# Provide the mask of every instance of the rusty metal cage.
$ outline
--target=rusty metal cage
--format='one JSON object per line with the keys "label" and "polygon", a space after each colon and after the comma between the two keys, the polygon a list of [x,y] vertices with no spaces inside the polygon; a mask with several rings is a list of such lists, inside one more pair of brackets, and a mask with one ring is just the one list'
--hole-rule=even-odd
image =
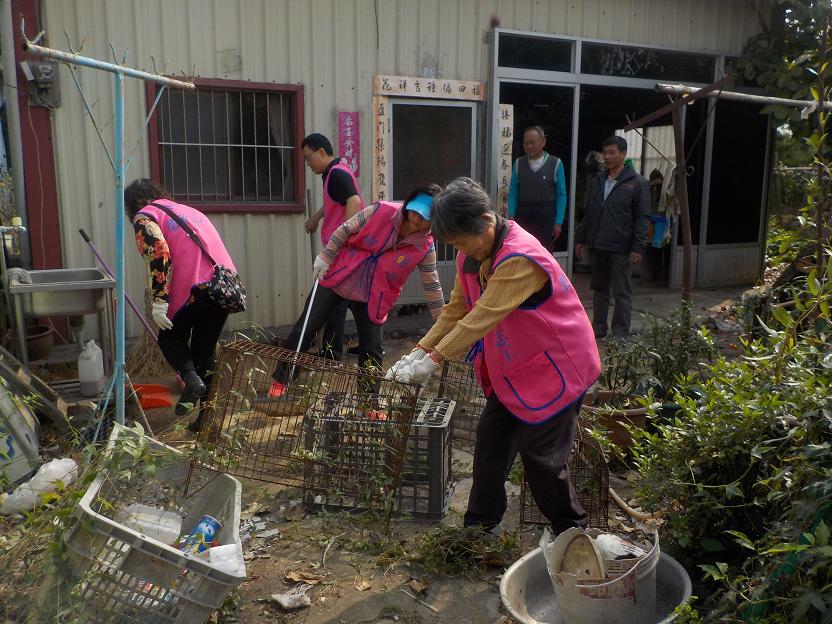
{"label": "rusty metal cage", "polygon": [[451,423],[453,443],[465,446],[473,446],[476,439],[476,431],[481,413],[486,403],[486,399],[475,376],[471,362],[445,360],[441,375],[438,396],[456,401],[456,405]]}
{"label": "rusty metal cage", "polygon": [[[198,441],[197,462],[235,476],[289,486],[303,487],[305,502],[356,508],[385,508],[395,498],[410,427],[415,414],[418,386],[386,380],[377,372],[345,366],[331,360],[242,339],[219,347],[215,377]],[[281,367],[289,382],[280,396],[270,397],[268,391],[272,381],[272,372]]]}
{"label": "rusty metal cage", "polygon": [[[608,510],[609,494],[609,474],[606,460],[602,446],[586,432],[582,421],[579,417],[575,440],[567,462],[569,469],[571,482],[576,491],[578,500],[588,515],[588,527],[609,530]],[[520,504],[522,526],[534,525],[545,526],[550,524],[547,518],[542,514],[534,500],[525,477],[521,485]]]}

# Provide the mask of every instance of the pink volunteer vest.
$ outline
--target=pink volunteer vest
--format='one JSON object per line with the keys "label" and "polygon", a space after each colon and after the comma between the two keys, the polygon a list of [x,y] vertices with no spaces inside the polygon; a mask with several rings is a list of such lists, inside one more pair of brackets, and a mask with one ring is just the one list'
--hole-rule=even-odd
{"label": "pink volunteer vest", "polygon": [[335,287],[355,271],[362,271],[362,282],[369,291],[367,302],[370,319],[376,324],[382,324],[386,321],[388,313],[400,295],[402,287],[410,274],[428,253],[434,244],[429,231],[409,236],[394,247],[381,252],[397,238],[400,220],[394,218],[402,209],[402,203],[379,201],[377,210],[357,234],[351,236],[320,283],[327,288]]}
{"label": "pink volunteer vest", "polygon": [[[171,278],[169,286],[169,298],[168,317],[172,320],[175,315],[188,301],[192,286],[211,280],[213,269],[209,259],[173,219],[157,207],[148,205],[139,212],[153,219],[159,226],[168,245],[171,259]],[[202,241],[216,263],[237,271],[217,231],[209,219],[201,212],[189,206],[175,203],[169,200],[161,199],[154,202],[165,206],[172,210],[190,226]]]}
{"label": "pink volunteer vest", "polygon": [[[472,349],[476,374],[487,396],[493,390],[502,404],[519,420],[532,424],[541,423],[553,417],[583,395],[600,374],[601,364],[590,321],[574,289],[558,264],[534,237],[514,222],[508,221],[510,229],[493,261],[492,272],[506,259],[516,256],[528,257],[549,275],[552,291],[550,296],[534,308],[518,308],[509,314]],[[482,293],[477,274],[462,273],[465,254],[458,253],[457,268],[467,308],[471,310]]]}
{"label": "pink volunteer vest", "polygon": [[345,221],[345,206],[340,204],[331,197],[328,192],[328,185],[329,177],[335,169],[340,169],[348,173],[354,184],[359,197],[361,204],[360,210],[366,207],[358,189],[358,184],[352,172],[349,167],[339,162],[331,168],[323,182],[323,205],[324,211],[320,235],[322,245],[326,245],[334,231]]}

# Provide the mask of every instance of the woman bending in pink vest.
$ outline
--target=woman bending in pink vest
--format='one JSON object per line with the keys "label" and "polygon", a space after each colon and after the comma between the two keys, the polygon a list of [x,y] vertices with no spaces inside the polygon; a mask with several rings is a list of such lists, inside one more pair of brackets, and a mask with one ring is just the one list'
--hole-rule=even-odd
{"label": "woman bending in pink vest", "polygon": [[[430,312],[435,320],[443,305],[444,299],[436,267],[436,255],[430,231],[433,195],[441,189],[433,185],[413,192],[404,203],[380,201],[363,210],[335,230],[324,249],[314,262],[314,277],[319,283],[300,350],[306,351],[331,314],[344,300],[348,301],[356,322],[359,339],[359,364],[364,367],[380,369],[382,362],[382,327],[404,284],[411,273],[418,268]],[[290,370],[279,365],[274,372],[269,397],[278,397],[284,393]],[[305,308],[285,342],[290,347],[296,349],[306,313]]]}
{"label": "woman bending in pink vest", "polygon": [[[209,297],[198,297],[199,289],[193,287],[210,282],[213,272],[212,260],[197,245],[170,214],[185,222],[199,238],[215,262],[235,271],[234,265],[216,229],[205,215],[194,208],[171,201],[163,188],[151,179],[138,179],[125,188],[125,209],[134,226],[138,251],[148,263],[152,277],[152,319],[159,328],[158,343],[163,355],[184,381],[185,388],[175,408],[176,415],[185,416],[198,401],[207,398],[211,380],[216,346],[228,313]],[[200,431],[203,410],[200,406],[199,417],[187,427],[193,431]]]}
{"label": "woman bending in pink vest", "polygon": [[477,429],[472,488],[463,524],[491,529],[500,523],[506,508],[504,482],[519,451],[534,499],[557,533],[574,526],[585,526],[587,518],[570,483],[566,461],[574,440],[577,417],[584,394],[600,374],[601,365],[590,321],[571,283],[552,256],[537,239],[515,223],[497,215],[486,192],[472,179],[459,178],[434,197],[432,233],[458,250],[456,282],[451,297],[432,329],[425,335],[416,348],[388,371],[388,377],[407,382],[424,383],[445,358],[458,359],[468,350],[487,400]]}

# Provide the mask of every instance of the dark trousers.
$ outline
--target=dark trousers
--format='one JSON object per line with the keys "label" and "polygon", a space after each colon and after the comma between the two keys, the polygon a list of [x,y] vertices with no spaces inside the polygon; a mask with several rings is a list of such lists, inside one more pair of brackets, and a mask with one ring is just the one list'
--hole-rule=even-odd
{"label": "dark trousers", "polygon": [[610,290],[615,301],[612,322],[612,337],[625,337],[629,334],[632,309],[632,295],[630,278],[632,269],[628,253],[621,253],[593,250],[591,256],[591,273],[590,286],[593,291],[593,327],[596,337],[600,337],[606,334],[608,327],[607,323],[610,300]]}
{"label": "dark trousers", "polygon": [[580,505],[570,480],[567,460],[574,441],[577,419],[581,403],[580,399],[543,424],[533,425],[524,423],[513,416],[493,394],[488,399],[477,428],[473,470],[473,483],[464,520],[465,526],[479,525],[488,526],[500,523],[507,506],[505,482],[518,451],[523,462],[525,476],[539,509],[551,523],[554,531],[559,533],[571,527],[585,527],[587,522],[587,515]]}
{"label": "dark trousers", "polygon": [[[327,322],[323,332],[322,349],[322,356],[337,361],[342,361],[343,349],[345,339],[345,325],[347,312],[350,301],[343,299],[340,305],[333,312]],[[297,341],[295,341],[293,346],[297,346]]]}
{"label": "dark trousers", "polygon": [[209,389],[214,367],[216,346],[228,315],[228,313],[212,300],[204,298],[183,307],[172,319],[173,325],[171,329],[159,331],[158,344],[165,358],[181,377],[192,371],[196,372]]}
{"label": "dark trousers", "polygon": [[[332,290],[319,285],[313,301],[306,329],[300,347],[301,352],[306,351],[311,345],[315,335],[342,306],[345,301],[355,318],[359,339],[359,366],[363,367],[374,366],[381,371],[382,359],[382,325],[377,325],[370,320],[366,303],[345,300]],[[310,300],[307,301],[304,311],[293,327],[285,343],[285,348],[296,350]],[[282,383],[287,384],[290,364],[276,366],[272,377]]]}

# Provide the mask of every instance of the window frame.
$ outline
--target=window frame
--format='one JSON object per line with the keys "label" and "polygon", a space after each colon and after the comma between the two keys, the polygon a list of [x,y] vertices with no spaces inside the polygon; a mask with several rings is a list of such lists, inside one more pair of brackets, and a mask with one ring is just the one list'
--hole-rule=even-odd
{"label": "window frame", "polygon": [[[303,214],[306,210],[305,165],[301,148],[304,135],[304,86],[299,84],[254,82],[239,80],[196,78],[192,80],[197,89],[204,88],[241,92],[288,93],[292,97],[294,109],[293,121],[294,125],[293,141],[296,147],[294,161],[295,168],[294,175],[295,200],[291,202],[234,202],[220,203],[189,200],[189,204],[205,213],[272,213]],[[158,106],[148,123],[148,147],[151,178],[161,183],[158,126],[159,111]],[[151,110],[160,86],[154,83],[146,83],[146,110]]]}

